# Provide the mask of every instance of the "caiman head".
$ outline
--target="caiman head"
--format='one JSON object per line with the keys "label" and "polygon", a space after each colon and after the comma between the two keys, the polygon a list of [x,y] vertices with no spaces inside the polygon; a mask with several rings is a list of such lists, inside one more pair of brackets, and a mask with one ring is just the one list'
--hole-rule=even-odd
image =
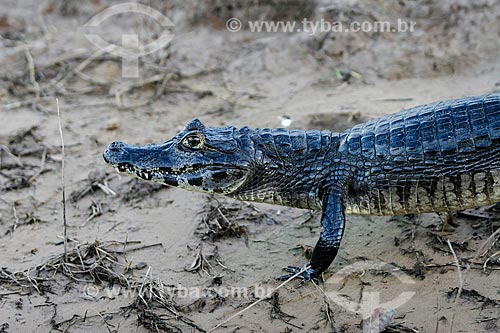
{"label": "caiman head", "polygon": [[103,154],[104,160],[121,172],[146,180],[200,192],[211,193],[229,194],[237,190],[245,181],[249,175],[252,154],[252,148],[242,144],[234,135],[235,127],[214,128],[206,127],[196,118],[189,123],[179,134],[164,143],[147,145],[142,147],[127,144],[123,142],[113,142],[105,150]]}

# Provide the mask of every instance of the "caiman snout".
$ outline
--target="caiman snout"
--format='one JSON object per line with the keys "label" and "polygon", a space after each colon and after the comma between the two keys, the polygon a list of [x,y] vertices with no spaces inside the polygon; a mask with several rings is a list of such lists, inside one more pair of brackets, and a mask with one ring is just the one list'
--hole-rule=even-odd
{"label": "caiman snout", "polygon": [[114,164],[117,163],[121,162],[119,157],[122,156],[125,151],[126,143],[119,141],[115,141],[108,145],[108,147],[104,150],[103,155],[104,160],[108,163]]}

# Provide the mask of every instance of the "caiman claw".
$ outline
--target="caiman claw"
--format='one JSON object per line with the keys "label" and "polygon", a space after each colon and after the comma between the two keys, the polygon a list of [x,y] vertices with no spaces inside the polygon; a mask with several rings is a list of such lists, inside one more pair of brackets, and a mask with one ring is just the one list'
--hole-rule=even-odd
{"label": "caiman claw", "polygon": [[316,284],[318,283],[319,279],[319,272],[312,268],[308,265],[303,267],[295,266],[289,266],[283,269],[291,273],[289,274],[283,275],[276,278],[277,279],[283,281],[293,278],[300,279],[299,283],[295,286],[297,288],[301,286],[306,282],[311,281]]}

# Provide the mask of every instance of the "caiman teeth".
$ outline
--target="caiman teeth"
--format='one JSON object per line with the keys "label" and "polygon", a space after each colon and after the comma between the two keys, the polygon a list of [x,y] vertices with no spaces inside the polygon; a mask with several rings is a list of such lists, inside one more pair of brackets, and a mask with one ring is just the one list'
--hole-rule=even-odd
{"label": "caiman teeth", "polygon": [[121,164],[114,167],[118,172],[122,172],[134,175],[140,178],[147,180],[152,180],[153,176],[152,172],[146,170],[138,169],[136,167],[129,165],[125,164]]}
{"label": "caiman teeth", "polygon": [[180,168],[168,168],[163,169],[157,168],[146,169],[142,169],[127,163],[119,164],[114,166],[117,171],[121,173],[126,173],[139,178],[149,181],[155,179],[162,179],[166,175],[174,176],[183,175],[183,174],[193,172],[197,170],[197,168],[193,168],[192,166]]}

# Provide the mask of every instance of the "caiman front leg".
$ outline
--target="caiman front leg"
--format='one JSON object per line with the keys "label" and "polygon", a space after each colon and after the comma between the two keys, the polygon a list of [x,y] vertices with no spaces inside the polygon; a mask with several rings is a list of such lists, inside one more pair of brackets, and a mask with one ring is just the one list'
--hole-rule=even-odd
{"label": "caiman front leg", "polygon": [[303,267],[289,266],[285,269],[291,273],[281,276],[277,279],[284,280],[288,279],[300,271],[305,267],[310,266],[309,268],[296,277],[304,281],[317,280],[321,274],[327,269],[335,258],[338,252],[343,234],[345,222],[345,207],[342,196],[341,190],[334,189],[328,192],[325,196],[322,202],[323,209],[321,218],[322,230],[318,241],[313,251],[310,263]]}

